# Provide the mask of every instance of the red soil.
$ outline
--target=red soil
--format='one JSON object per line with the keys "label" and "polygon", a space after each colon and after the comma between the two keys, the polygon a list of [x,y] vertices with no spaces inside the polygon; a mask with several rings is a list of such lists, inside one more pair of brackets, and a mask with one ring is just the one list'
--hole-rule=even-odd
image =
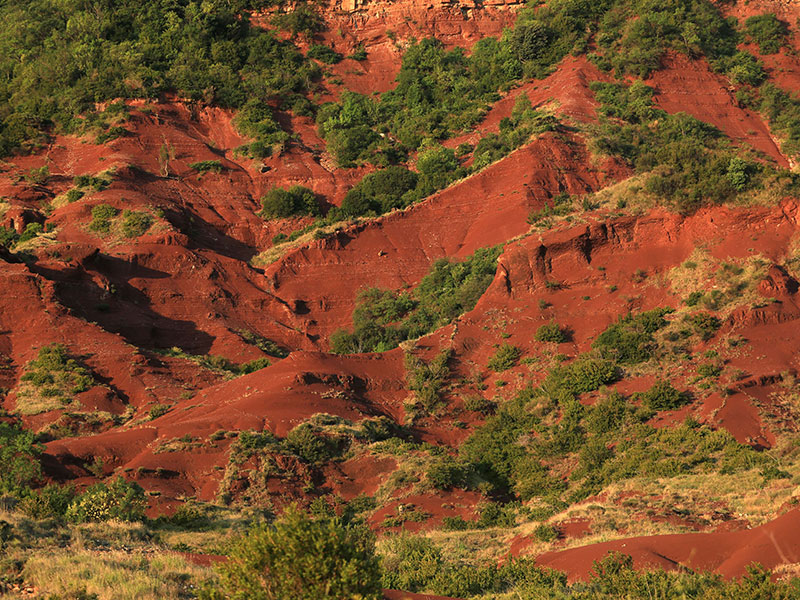
{"label": "red soil", "polygon": [[685,54],[674,53],[665,58],[663,62],[665,68],[654,73],[646,83],[655,88],[655,100],[658,106],[670,113],[685,112],[720,129],[736,143],[749,145],[782,167],[788,167],[789,163],[780,150],[780,146],[771,135],[767,126],[759,115],[739,106],[729,82],[722,75],[714,74],[705,62],[698,60],[692,61]]}
{"label": "red soil", "polygon": [[537,557],[537,564],[567,572],[571,580],[588,579],[595,561],[602,559],[610,551],[631,555],[637,568],[663,568],[669,570],[684,568],[718,573],[726,577],[737,577],[745,574],[745,568],[755,561],[768,569],[800,561],[800,549],[796,544],[800,531],[800,511],[795,509],[769,523],[753,529],[729,532],[665,535],[618,540],[544,554]]}
{"label": "red soil", "polygon": [[[46,217],[42,204],[71,187],[73,176],[117,169],[110,188],[54,210],[46,220],[58,230],[29,266],[0,252],[0,388],[14,389],[25,366],[45,343],[62,342],[93,374],[98,384],[76,398],[83,410],[133,416],[120,427],[109,423],[47,444],[47,473],[85,485],[97,479],[87,467],[102,464],[103,476],[122,473],[157,493],[153,511],[171,511],[181,497],[215,498],[233,439],[217,433],[267,429],[281,436],[316,413],[330,413],[354,421],[382,414],[402,423],[408,394],[401,349],[382,354],[341,357],[324,354],[331,332],[350,324],[356,294],[368,285],[399,289],[416,284],[439,257],[463,258],[482,247],[506,243],[494,281],[472,312],[417,342],[417,352],[428,358],[445,346],[454,349],[452,387],[443,414],[414,422],[415,439],[455,449],[484,417],[463,410],[462,392],[477,391],[459,379],[477,375],[488,388],[483,395],[506,397],[542,376],[553,355],[584,352],[602,330],[628,311],[680,305],[664,277],[701,245],[721,260],[760,254],[773,265],[759,288],[766,305],[734,311],[714,340],[692,349],[695,354],[719,345],[724,335],[742,336],[748,343],[726,358],[726,370],[741,370],[728,395],[711,394],[652,421],[655,426],[672,426],[690,416],[730,431],[739,441],[763,448],[775,445],[777,432],[798,426],[773,395],[781,374],[800,372],[797,283],[783,268],[798,237],[799,204],[788,200],[773,208],[712,208],[687,218],[659,210],[617,219],[599,214],[530,235],[526,216],[557,193],[589,194],[631,174],[613,160],[596,165],[581,136],[571,132],[547,133],[494,165],[415,206],[305,244],[261,271],[246,264],[253,255],[270,247],[273,235],[302,227],[302,220],[266,224],[257,214],[260,197],[273,186],[307,185],[325,202],[336,205],[369,168],[345,170],[330,167],[311,119],[276,115],[283,126],[301,139],[262,164],[237,157],[232,150],[243,143],[227,111],[206,108],[194,114],[179,102],[164,102],[145,112],[139,103],[126,127],[132,133],[102,146],[60,136],[46,151],[10,161],[0,177],[0,194],[11,203],[1,222],[19,230]],[[382,2],[342,8],[324,38],[345,54],[364,41],[369,56],[365,62],[346,60],[332,69],[349,88],[367,93],[391,88],[401,54],[386,35],[394,29],[401,45],[413,35],[435,34],[452,47],[497,34],[514,19],[513,3],[466,7],[467,20],[456,5]],[[542,556],[541,562],[584,578],[593,561],[610,549],[632,552],[638,565],[689,566],[736,576],[754,558],[770,566],[796,560],[799,517],[796,510],[758,529],[616,541]],[[738,107],[727,84],[702,62],[675,55],[651,79],[659,106],[671,112],[685,111],[720,128],[736,142],[749,144],[782,166],[788,164],[759,115]],[[472,141],[497,128],[522,92],[538,107],[550,104],[567,121],[592,122],[596,105],[587,84],[606,77],[584,58],[567,57],[550,77],[514,90],[492,107],[476,132],[448,142]],[[156,354],[149,349],[178,347],[190,353],[220,355],[239,363],[264,355],[242,339],[241,331],[255,332],[293,351],[289,357],[251,375],[229,380],[188,360]],[[394,458],[361,455],[321,470],[322,488],[348,499],[376,492],[398,465]],[[406,529],[438,527],[445,515],[474,519],[479,493],[453,491],[396,496],[371,518],[374,527],[409,503],[432,516],[425,522],[406,521]],[[156,226],[133,241],[99,237],[87,229],[93,205],[156,211]],[[497,375],[487,369],[487,360],[504,341],[520,347],[531,361]],[[269,494],[277,503],[306,498],[303,465],[285,465],[298,475],[289,481],[270,481]],[[763,59],[782,85],[796,88],[796,60],[785,52]],[[552,319],[567,329],[570,339],[558,345],[534,342],[535,329]],[[13,182],[16,176],[47,163],[53,176],[46,186]],[[648,388],[654,377],[626,378],[615,387],[626,396]],[[199,160],[220,160],[226,170],[200,178],[188,165]],[[23,419],[36,431],[66,417],[60,410]],[[161,174],[157,152],[166,141],[176,151],[167,174]],[[584,536],[590,523],[557,523],[565,538]],[[744,12],[773,6],[789,20],[795,8],[755,1]],[[157,402],[172,408],[151,421],[149,411]],[[3,408],[14,410],[18,399],[13,391],[3,398]],[[513,542],[512,553],[524,550],[525,538]],[[387,591],[387,598],[425,598]]]}

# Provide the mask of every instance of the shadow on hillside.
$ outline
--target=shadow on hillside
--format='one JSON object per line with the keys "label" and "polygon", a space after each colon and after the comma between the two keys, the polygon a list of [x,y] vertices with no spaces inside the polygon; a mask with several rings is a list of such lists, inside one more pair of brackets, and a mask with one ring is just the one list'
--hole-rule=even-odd
{"label": "shadow on hillside", "polygon": [[[156,311],[147,295],[129,283],[131,279],[153,279],[170,277],[169,273],[145,267],[114,257],[98,253],[85,263],[84,269],[65,279],[63,272],[36,266],[32,268],[38,274],[54,282],[59,302],[77,316],[87,321],[96,323],[105,330],[120,335],[132,345],[155,348],[166,348],[177,347],[191,354],[207,354],[215,338],[207,333],[198,329],[195,322],[165,317]],[[91,274],[92,270],[100,275],[101,284]]]}

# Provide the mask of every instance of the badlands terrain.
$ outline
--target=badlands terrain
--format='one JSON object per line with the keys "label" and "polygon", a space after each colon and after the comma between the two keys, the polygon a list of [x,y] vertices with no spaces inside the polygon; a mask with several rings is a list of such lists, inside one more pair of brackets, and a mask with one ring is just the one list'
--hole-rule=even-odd
{"label": "badlands terrain", "polygon": [[[800,570],[800,177],[800,5],[788,0],[501,1],[335,0],[330,4],[165,1],[134,3],[36,1],[2,6],[0,234],[0,597],[83,598],[799,598]],[[375,578],[363,592],[313,592],[311,582],[284,596],[238,588],[230,569],[252,524],[293,519],[334,524],[367,537]]]}

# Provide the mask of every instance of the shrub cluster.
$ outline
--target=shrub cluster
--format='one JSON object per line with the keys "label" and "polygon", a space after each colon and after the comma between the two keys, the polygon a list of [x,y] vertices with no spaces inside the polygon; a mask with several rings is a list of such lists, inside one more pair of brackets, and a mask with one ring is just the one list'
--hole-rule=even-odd
{"label": "shrub cluster", "polygon": [[[250,26],[248,10],[264,3],[250,0],[212,0],[201,5],[191,0],[159,0],[145,4],[124,0],[104,6],[100,17],[92,4],[58,3],[35,0],[2,6],[0,20],[16,25],[0,32],[0,47],[5,58],[0,64],[0,95],[7,103],[0,120],[0,155],[38,142],[53,127],[62,132],[78,131],[85,123],[81,116],[94,111],[95,103],[116,99],[136,97],[155,98],[167,91],[197,101],[244,109],[237,122],[243,134],[253,136],[265,147],[287,136],[276,124],[265,102],[275,97],[290,98],[304,91],[319,73],[318,67],[303,57],[292,43],[263,28]],[[111,130],[106,137],[122,133]]]}
{"label": "shrub cluster", "polygon": [[473,308],[494,277],[496,261],[502,249],[498,247],[478,250],[462,262],[454,262],[447,259],[438,260],[413,292],[395,292],[373,288],[362,291],[357,298],[357,305],[353,315],[354,331],[338,330],[331,337],[331,350],[336,353],[382,352],[395,347],[404,340],[416,338],[449,322],[465,312]]}

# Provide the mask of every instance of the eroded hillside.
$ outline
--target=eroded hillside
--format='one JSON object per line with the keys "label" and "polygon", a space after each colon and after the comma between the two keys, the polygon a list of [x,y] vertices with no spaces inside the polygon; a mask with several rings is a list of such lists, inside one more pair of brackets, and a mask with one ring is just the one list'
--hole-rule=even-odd
{"label": "eroded hillside", "polygon": [[[77,598],[78,589],[109,599],[98,572],[81,583],[52,576],[73,551],[78,565],[103,558],[132,582],[127,555],[140,556],[149,587],[137,597],[197,597],[197,584],[218,585],[213,565],[228,558],[233,538],[254,521],[273,519],[293,503],[316,517],[365,523],[377,536],[383,588],[464,598],[619,597],[656,577],[663,590],[691,586],[697,598],[731,597],[751,587],[766,597],[796,597],[798,546],[800,287],[800,117],[797,6],[783,2],[711,3],[701,0],[516,3],[426,3],[406,0],[287,6],[256,2],[151,4],[140,14],[125,2],[109,12],[27,2],[5,11],[20,24],[3,32],[4,65],[0,184],[0,494],[1,592]],[[130,495],[93,508],[97,489]],[[152,583],[164,555],[175,583]],[[56,58],[73,70],[69,80],[47,75]],[[138,511],[114,513],[134,496]],[[80,35],[101,39],[91,53]],[[102,58],[129,51],[110,68]],[[114,20],[135,14],[126,30]]]}

